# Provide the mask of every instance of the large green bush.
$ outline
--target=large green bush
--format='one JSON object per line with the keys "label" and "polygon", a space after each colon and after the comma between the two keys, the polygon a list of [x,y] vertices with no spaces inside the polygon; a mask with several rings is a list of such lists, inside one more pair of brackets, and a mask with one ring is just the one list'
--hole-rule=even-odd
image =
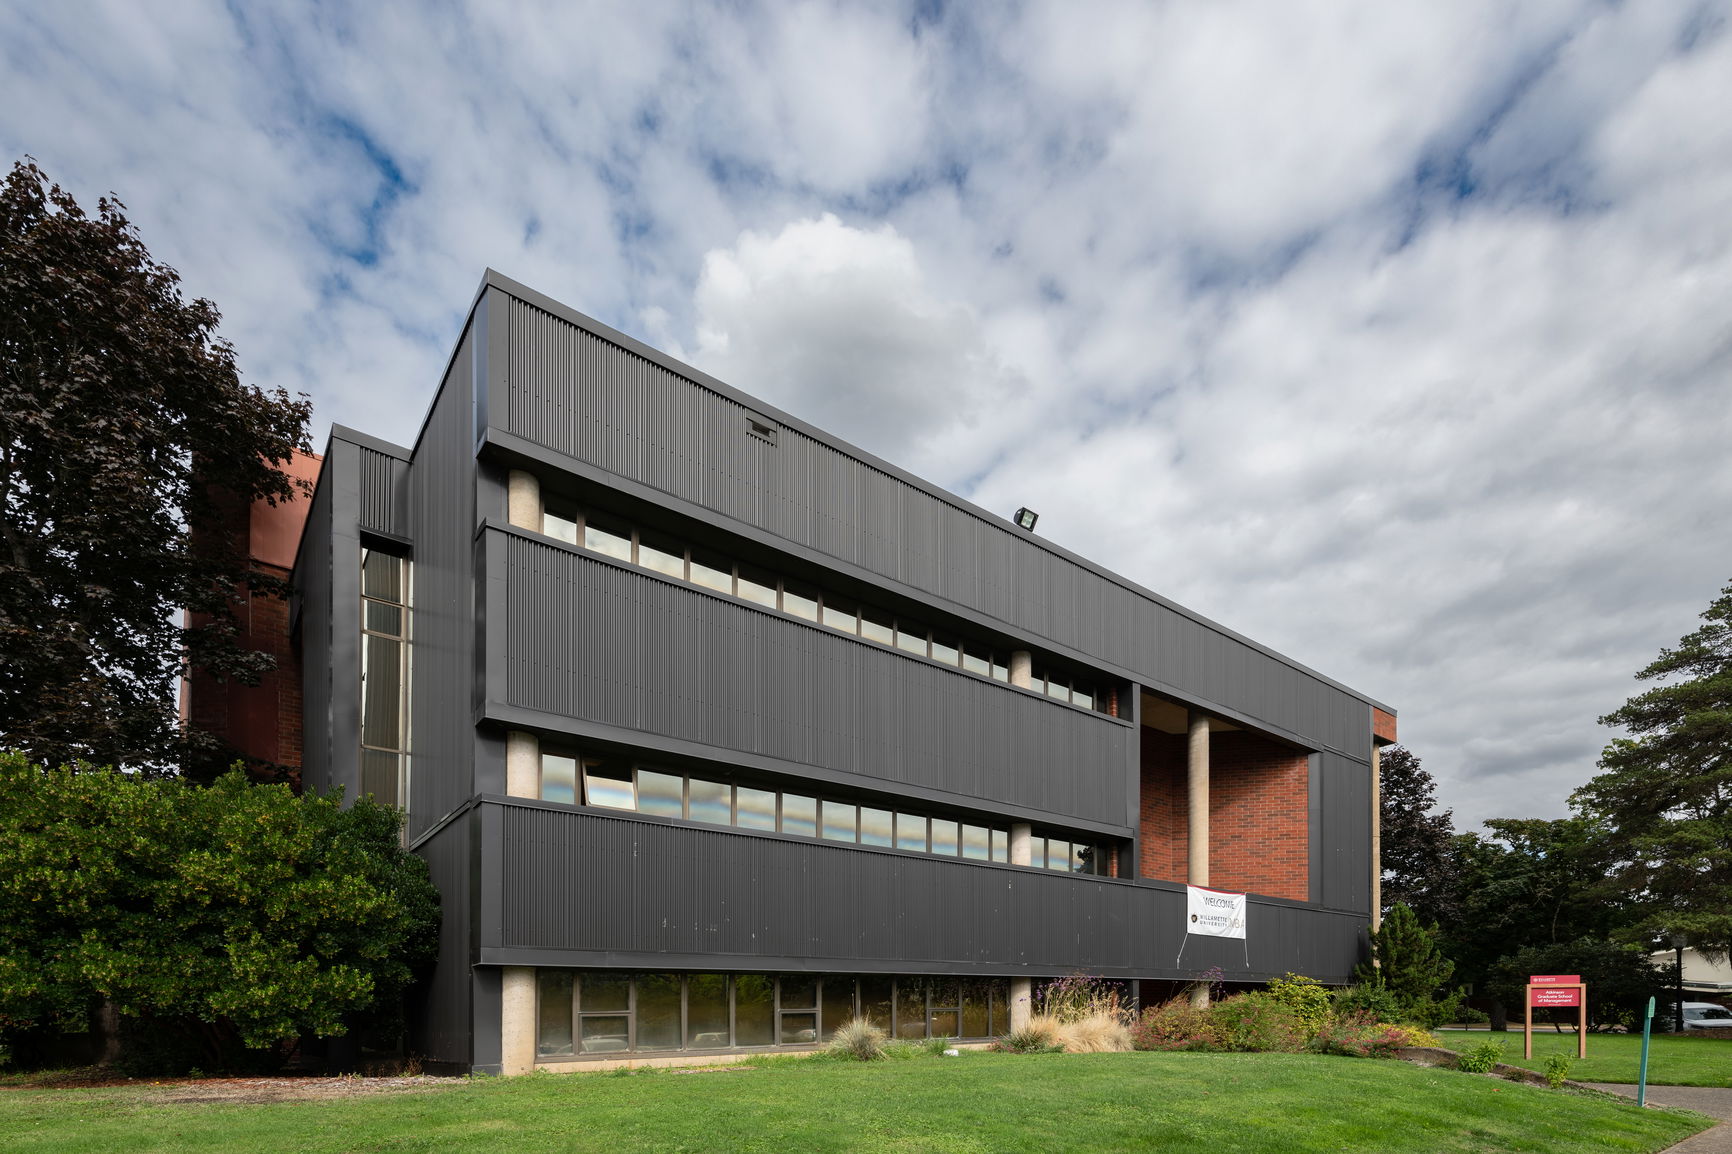
{"label": "large green bush", "polygon": [[12,754],[0,754],[0,1041],[27,1029],[85,1030],[93,1005],[110,1000],[125,1020],[178,1035],[197,1047],[207,1069],[232,1066],[245,1048],[266,1048],[303,1034],[335,1037],[369,1015],[389,1015],[434,948],[438,922],[437,896],[422,862],[400,848],[398,811],[364,801],[345,808],[337,796],[295,795],[285,786],[253,785],[234,772],[207,788],[86,767],[43,770]]}

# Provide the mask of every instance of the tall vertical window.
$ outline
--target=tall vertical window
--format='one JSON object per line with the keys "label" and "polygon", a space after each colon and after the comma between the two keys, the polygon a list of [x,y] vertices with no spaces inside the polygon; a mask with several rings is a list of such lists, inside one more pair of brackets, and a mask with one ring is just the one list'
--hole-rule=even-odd
{"label": "tall vertical window", "polygon": [[406,806],[408,802],[408,693],[409,563],[403,558],[368,547],[362,553],[361,758],[359,792],[385,804]]}

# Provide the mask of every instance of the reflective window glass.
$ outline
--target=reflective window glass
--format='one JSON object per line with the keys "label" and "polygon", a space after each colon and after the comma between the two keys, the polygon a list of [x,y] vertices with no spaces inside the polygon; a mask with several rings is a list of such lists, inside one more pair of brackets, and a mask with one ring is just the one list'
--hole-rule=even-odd
{"label": "reflective window glass", "polygon": [[585,791],[586,801],[588,805],[627,810],[636,810],[636,797],[630,770],[594,763],[586,763],[585,768]]}
{"label": "reflective window glass", "polygon": [[962,667],[967,671],[982,676],[992,676],[992,665],[988,651],[970,644],[965,644],[962,657]]}
{"label": "reflective window glass", "polygon": [[694,584],[723,593],[733,593],[732,563],[725,558],[693,550],[690,563],[690,581]]}
{"label": "reflective window glass", "polygon": [[684,817],[683,798],[683,777],[640,769],[637,774],[639,812],[674,818]]}
{"label": "reflective window glass", "polygon": [[742,565],[739,572],[736,587],[736,595],[740,598],[759,605],[773,609],[777,607],[778,600],[775,576],[748,569]]}
{"label": "reflective window glass", "polygon": [[990,676],[994,679],[1004,682],[1008,682],[1009,674],[1007,666],[1001,664],[997,655],[993,655],[990,660]]}
{"label": "reflective window glass", "polygon": [[1047,682],[1046,691],[1048,696],[1067,702],[1071,699],[1068,683],[1061,678],[1052,678]]}
{"label": "reflective window glass", "polygon": [[678,1049],[681,1044],[681,977],[677,974],[641,974],[637,976],[636,1021],[636,1050],[645,1051]]}
{"label": "reflective window glass", "polygon": [[403,631],[402,626],[403,610],[401,606],[368,599],[365,603],[365,629],[376,632],[400,636]]}
{"label": "reflective window glass", "polygon": [[361,769],[360,794],[364,796],[371,795],[379,804],[394,805],[400,804],[399,792],[401,773],[401,756],[396,752],[362,748],[361,753]]}
{"label": "reflective window glass", "polygon": [[684,579],[686,574],[683,546],[673,540],[640,532],[637,553],[637,565],[674,578]]}
{"label": "reflective window glass", "polygon": [[1082,843],[1069,843],[1067,847],[1067,861],[1069,872],[1082,873],[1090,872],[1089,863],[1091,855],[1089,847]]}
{"label": "reflective window glass", "polygon": [[817,1006],[818,979],[814,976],[801,974],[781,976],[779,993],[781,1009],[811,1009]]}
{"label": "reflective window glass", "polygon": [[931,822],[931,852],[940,855],[955,856],[958,851],[959,827],[958,822],[935,818]]}
{"label": "reflective window glass", "polygon": [[1068,871],[1070,864],[1070,846],[1068,842],[1060,839],[1048,838],[1046,844],[1045,867],[1053,870]]}
{"label": "reflective window glass", "polygon": [[629,1018],[623,1015],[586,1016],[582,1017],[582,1053],[616,1053],[626,1051],[629,1047]]}
{"label": "reflective window glass", "polygon": [[543,513],[542,533],[573,545],[578,544],[578,527],[575,519],[549,509]]}
{"label": "reflective window glass", "polygon": [[889,847],[893,844],[892,815],[891,811],[862,806],[860,810],[860,844],[882,847]]}
{"label": "reflective window glass", "polygon": [[860,996],[860,1015],[868,1021],[889,1033],[893,1024],[893,987],[892,978],[868,975],[859,978]]}
{"label": "reflective window glass", "polygon": [[686,1043],[688,1047],[701,1049],[726,1047],[729,1043],[727,978],[720,974],[692,974],[687,977],[687,1026]]}
{"label": "reflective window glass", "polygon": [[900,622],[897,630],[896,643],[897,647],[911,653],[923,656],[928,654],[927,629],[918,623],[912,622]]}
{"label": "reflective window glass", "polygon": [[816,591],[784,582],[782,594],[782,610],[790,614],[811,621],[818,620],[818,597]]}
{"label": "reflective window glass", "polygon": [[822,836],[827,840],[850,842],[856,842],[857,807],[852,804],[832,801],[824,801],[822,807]]}
{"label": "reflective window glass", "polygon": [[786,1045],[811,1044],[818,1041],[817,1024],[817,1014],[813,1012],[802,1012],[798,1013],[782,1013],[781,1018],[781,1044]]}
{"label": "reflective window glass", "polygon": [[776,830],[776,792],[740,786],[736,791],[737,812],[735,822],[739,827],[772,831]]}
{"label": "reflective window glass", "polygon": [[625,1012],[629,1009],[630,979],[623,975],[584,975],[580,985],[580,1008],[584,1013],[605,1012]]}
{"label": "reflective window glass", "polygon": [[862,636],[869,640],[885,645],[893,645],[895,637],[893,619],[888,615],[874,609],[862,609],[860,631]]}
{"label": "reflective window glass", "polygon": [[577,797],[577,763],[576,758],[544,753],[541,757],[541,784],[540,795],[543,800],[575,804]]}
{"label": "reflective window glass", "polygon": [[1106,846],[1078,844],[1074,848],[1074,854],[1077,862],[1076,872],[1098,876],[1108,876],[1109,854]]}
{"label": "reflective window glass", "polygon": [[925,816],[899,813],[896,816],[896,848],[909,851],[926,852],[928,848],[928,820]]}
{"label": "reflective window glass", "polygon": [[808,837],[817,837],[817,804],[814,798],[791,794],[782,794],[781,832]]}
{"label": "reflective window glass", "polygon": [[926,1037],[926,1006],[924,981],[918,978],[897,978],[896,983],[895,1007],[896,1011],[895,1037],[905,1039],[920,1039]]}
{"label": "reflective window glass", "polygon": [[627,562],[632,560],[632,547],[629,529],[623,526],[610,524],[604,521],[599,523],[594,517],[586,517],[584,529],[584,548]]}
{"label": "reflective window glass", "polygon": [[930,654],[933,659],[943,664],[953,666],[958,664],[959,656],[959,647],[951,641],[941,639],[935,635],[931,642]]}
{"label": "reflective window glass", "polygon": [[930,1036],[937,1038],[956,1038],[961,1036],[958,1011],[933,1009],[930,1016]]}
{"label": "reflective window glass", "polygon": [[1091,710],[1096,708],[1096,699],[1091,689],[1079,684],[1073,684],[1072,691],[1072,700],[1074,704]]}
{"label": "reflective window glass", "polygon": [[537,1053],[542,1056],[570,1055],[574,1053],[572,1004],[573,976],[570,971],[547,969],[538,970]]}
{"label": "reflective window glass", "polygon": [[691,778],[689,784],[689,820],[721,825],[732,824],[731,805],[731,788],[727,783]]}
{"label": "reflective window glass", "polygon": [[1010,862],[1009,845],[1009,831],[994,829],[991,833],[991,860],[995,862],[1006,863]]}
{"label": "reflective window glass", "polygon": [[962,857],[973,860],[990,860],[990,832],[987,828],[964,824],[962,828],[961,843]]}
{"label": "reflective window glass", "polygon": [[363,576],[363,596],[402,603],[406,601],[403,588],[401,558],[373,549],[363,550],[362,568]]}
{"label": "reflective window glass", "polygon": [[858,628],[858,615],[854,606],[845,600],[827,595],[823,598],[822,623],[827,626],[851,634],[856,633]]}
{"label": "reflective window glass", "polygon": [[1008,979],[988,979],[988,998],[991,1015],[991,1024],[989,1035],[997,1035],[1007,1031],[1010,1027],[1009,1006],[1009,992],[1010,984]]}
{"label": "reflective window glass", "polygon": [[829,1041],[837,1029],[855,1017],[855,982],[853,978],[838,976],[827,976],[822,979],[821,1000],[821,1026],[820,1041]]}
{"label": "reflective window glass", "polygon": [[747,974],[735,977],[735,1044],[743,1047],[772,1045],[774,1039],[774,980],[767,975]]}
{"label": "reflective window glass", "polygon": [[403,642],[371,634],[363,635],[362,702],[362,744],[391,749],[399,748],[402,688],[401,656]]}
{"label": "reflective window glass", "polygon": [[989,979],[966,979],[963,983],[963,1001],[959,1036],[966,1038],[984,1038],[992,1036],[989,997]]}

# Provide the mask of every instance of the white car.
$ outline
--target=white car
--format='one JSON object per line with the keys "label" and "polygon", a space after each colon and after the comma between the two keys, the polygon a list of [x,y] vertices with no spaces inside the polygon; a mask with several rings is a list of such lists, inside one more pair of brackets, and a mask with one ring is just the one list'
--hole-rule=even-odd
{"label": "white car", "polygon": [[[1683,1005],[1684,1027],[1686,1031],[1701,1030],[1732,1030],[1732,1010],[1714,1003],[1685,1001]],[[1656,1011],[1655,1027],[1665,1030],[1673,1030],[1676,1020],[1675,1004],[1668,1004]]]}

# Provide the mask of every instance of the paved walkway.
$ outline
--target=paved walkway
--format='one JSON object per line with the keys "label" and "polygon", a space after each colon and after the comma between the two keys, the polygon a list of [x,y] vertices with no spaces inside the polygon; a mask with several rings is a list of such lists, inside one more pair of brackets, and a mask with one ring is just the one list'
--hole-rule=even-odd
{"label": "paved walkway", "polygon": [[[1646,1102],[1692,1110],[1722,1120],[1720,1124],[1667,1149],[1665,1154],[1732,1154],[1732,1089],[1703,1087],[1648,1085]],[[1583,1083],[1595,1089],[1636,1098],[1637,1088],[1634,1084]]]}

